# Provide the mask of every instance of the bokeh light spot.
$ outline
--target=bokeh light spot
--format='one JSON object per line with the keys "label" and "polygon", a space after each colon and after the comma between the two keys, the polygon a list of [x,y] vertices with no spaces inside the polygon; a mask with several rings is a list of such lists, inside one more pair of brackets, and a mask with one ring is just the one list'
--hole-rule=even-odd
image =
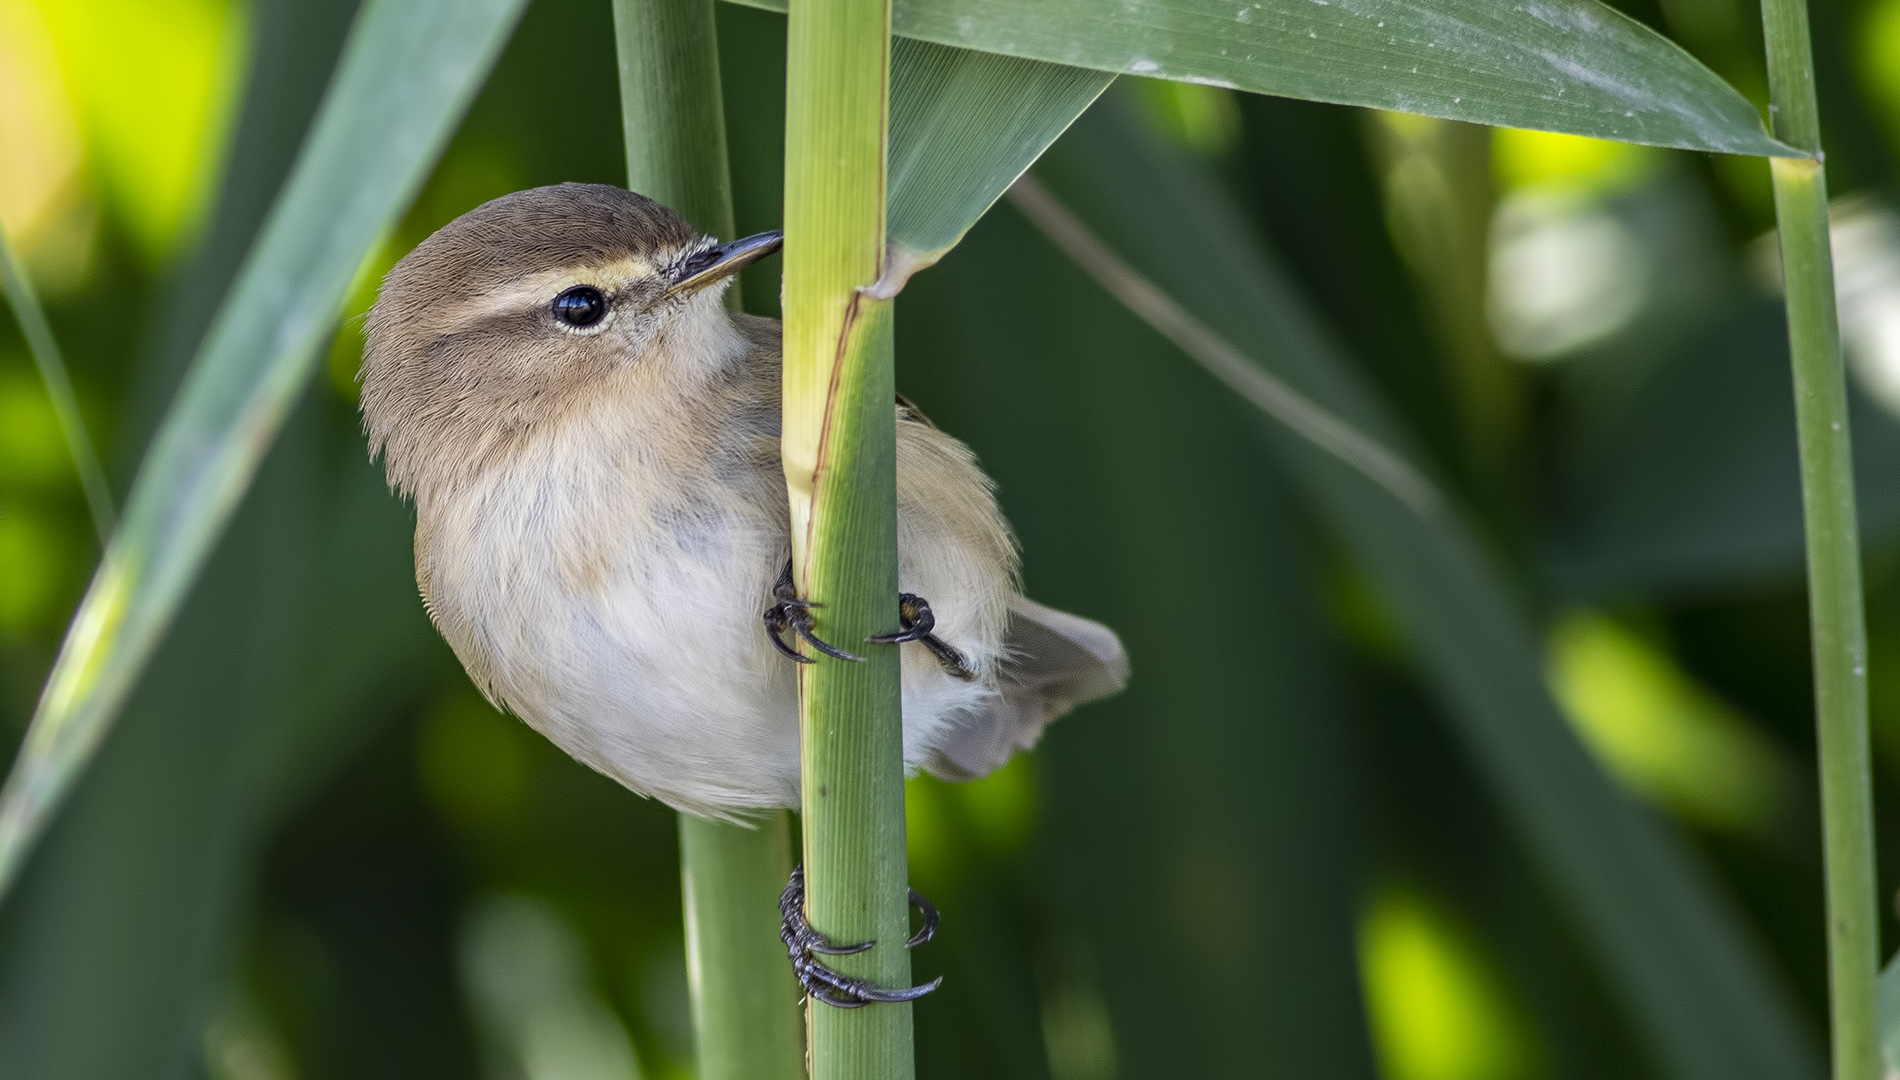
{"label": "bokeh light spot", "polygon": [[1511,1080],[1537,1075],[1539,1057],[1533,1035],[1510,1006],[1507,992],[1477,943],[1449,914],[1410,889],[1390,886],[1379,893],[1363,915],[1359,931],[1360,962],[1375,1046],[1386,1080]]}
{"label": "bokeh light spot", "polygon": [[1651,148],[1566,134],[1505,128],[1492,130],[1491,158],[1494,177],[1505,190],[1528,186],[1558,184],[1597,193],[1624,188],[1648,175],[1660,161],[1661,155]]}
{"label": "bokeh light spot", "polygon": [[1792,769],[1774,747],[1739,715],[1708,693],[1659,649],[1602,615],[1582,611],[1559,620],[1550,635],[1549,660],[1552,688],[1576,730],[1602,763],[1637,793],[1666,806],[1697,825],[1733,831],[1755,831],[1771,823],[1781,807]]}
{"label": "bokeh light spot", "polygon": [[199,223],[214,187],[207,179],[219,161],[230,124],[247,42],[248,5],[233,0],[28,0],[35,3],[53,42],[65,89],[83,133],[89,170],[148,260],[156,262]]}
{"label": "bokeh light spot", "polygon": [[6,230],[43,294],[57,294],[82,276],[90,261],[91,229],[95,216],[80,184],[83,146],[78,120],[64,89],[55,41],[37,5],[29,0],[0,0],[0,163],[0,229]]}

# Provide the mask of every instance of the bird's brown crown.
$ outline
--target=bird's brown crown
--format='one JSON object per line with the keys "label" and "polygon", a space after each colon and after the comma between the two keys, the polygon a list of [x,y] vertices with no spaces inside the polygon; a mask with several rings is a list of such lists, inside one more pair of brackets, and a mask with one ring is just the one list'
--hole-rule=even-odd
{"label": "bird's brown crown", "polygon": [[[367,322],[362,406],[373,453],[383,453],[392,483],[409,491],[532,427],[537,421],[586,396],[587,388],[643,349],[671,313],[688,301],[668,294],[681,259],[710,244],[674,211],[641,195],[612,186],[566,183],[503,195],[456,218],[415,248],[388,273]],[[563,299],[582,304],[583,319],[563,318]]]}
{"label": "bird's brown crown", "polygon": [[679,251],[695,242],[696,232],[681,216],[662,204],[637,193],[608,185],[564,183],[506,194],[462,214],[419,245],[393,269],[383,286],[381,303],[400,305],[435,300],[430,294],[453,282],[467,287],[567,268],[613,264],[630,258],[649,260],[659,253]]}

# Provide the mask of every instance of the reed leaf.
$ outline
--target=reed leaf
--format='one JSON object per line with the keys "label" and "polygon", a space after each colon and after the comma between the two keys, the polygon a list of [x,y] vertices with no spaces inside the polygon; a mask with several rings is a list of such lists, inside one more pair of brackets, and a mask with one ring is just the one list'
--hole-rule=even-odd
{"label": "reed leaf", "polygon": [[[1389,487],[1285,427],[1275,426],[1269,441],[1312,504],[1379,583],[1392,615],[1476,767],[1601,963],[1628,1016],[1668,1074],[1692,1080],[1812,1077],[1820,1067],[1785,994],[1721,893],[1678,837],[1632,802],[1587,755],[1548,694],[1535,635],[1470,526],[1442,496],[1424,513]],[[1121,111],[1096,110],[1037,170],[1073,229],[1083,230],[1205,331],[1379,445],[1417,461],[1415,445],[1281,272],[1247,238],[1251,229],[1227,197],[1191,163],[1145,140]],[[1195,338],[1153,319],[1150,323],[1223,381],[1231,378]],[[1060,220],[1025,200],[1024,206],[1052,238],[1061,236]],[[1119,295],[1127,284],[1097,261],[1084,267]]]}
{"label": "reed leaf", "polygon": [[206,1023],[243,937],[265,851],[282,824],[406,714],[419,674],[443,671],[440,642],[415,597],[407,509],[388,496],[379,470],[364,458],[352,410],[333,396],[311,394],[300,402],[128,700],[116,725],[48,828],[7,902],[6,935],[0,939],[0,1076],[129,1078],[168,1074],[164,1063],[202,1058]]}
{"label": "reed leaf", "polygon": [[[1145,75],[1302,99],[1371,107],[1492,125],[1555,131],[1661,146],[1768,156],[1797,154],[1767,134],[1753,105],[1689,54],[1634,20],[1594,0],[1533,0],[1511,4],[1469,0],[894,0],[893,33],[921,41],[1106,72]],[[785,11],[785,0],[733,0],[769,10]]]}
{"label": "reed leaf", "polygon": [[[439,664],[437,638],[415,600],[405,537],[412,524],[359,449],[353,416],[327,394],[301,401],[150,665],[162,677],[141,679],[114,731],[72,790],[7,903],[5,940],[0,942],[0,1076],[146,1077],[169,1052],[198,1053],[227,957],[248,911],[257,851],[284,816],[405,705],[400,687]],[[132,380],[138,402],[121,411],[118,441],[139,440],[168,399],[291,166],[338,58],[357,6],[352,0],[261,0],[250,9],[251,68],[215,210],[200,247],[180,270],[158,346],[140,350]],[[253,605],[268,595],[270,617],[259,620]]]}
{"label": "reed leaf", "polygon": [[1113,74],[943,46],[900,38],[893,43],[887,225],[894,273],[906,276],[945,254],[1031,164],[1110,84]]}
{"label": "reed leaf", "polygon": [[526,0],[372,0],[361,12],[328,94],[294,169],[142,464],[120,525],[73,621],[0,799],[0,890],[11,884],[29,844],[100,740],[164,633],[300,390],[358,268],[416,191],[498,53]]}

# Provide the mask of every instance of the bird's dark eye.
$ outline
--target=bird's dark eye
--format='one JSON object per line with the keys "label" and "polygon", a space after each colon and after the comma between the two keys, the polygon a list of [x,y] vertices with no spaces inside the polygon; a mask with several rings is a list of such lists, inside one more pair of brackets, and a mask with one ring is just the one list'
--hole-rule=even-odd
{"label": "bird's dark eye", "polygon": [[558,295],[551,304],[554,315],[571,326],[587,327],[599,322],[607,312],[607,301],[601,291],[595,287],[583,285],[571,288]]}

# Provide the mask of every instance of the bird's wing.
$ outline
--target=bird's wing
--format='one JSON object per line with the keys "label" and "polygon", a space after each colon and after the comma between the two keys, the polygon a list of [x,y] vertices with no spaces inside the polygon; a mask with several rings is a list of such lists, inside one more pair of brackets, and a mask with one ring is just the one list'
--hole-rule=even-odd
{"label": "bird's wing", "polygon": [[927,766],[932,773],[947,780],[972,780],[1004,765],[1015,752],[1033,747],[1045,726],[1076,706],[1120,691],[1129,677],[1129,660],[1116,633],[1102,624],[1043,606],[1020,596],[1011,601],[1006,655],[999,681],[1000,698],[989,712],[963,726],[933,754]]}

